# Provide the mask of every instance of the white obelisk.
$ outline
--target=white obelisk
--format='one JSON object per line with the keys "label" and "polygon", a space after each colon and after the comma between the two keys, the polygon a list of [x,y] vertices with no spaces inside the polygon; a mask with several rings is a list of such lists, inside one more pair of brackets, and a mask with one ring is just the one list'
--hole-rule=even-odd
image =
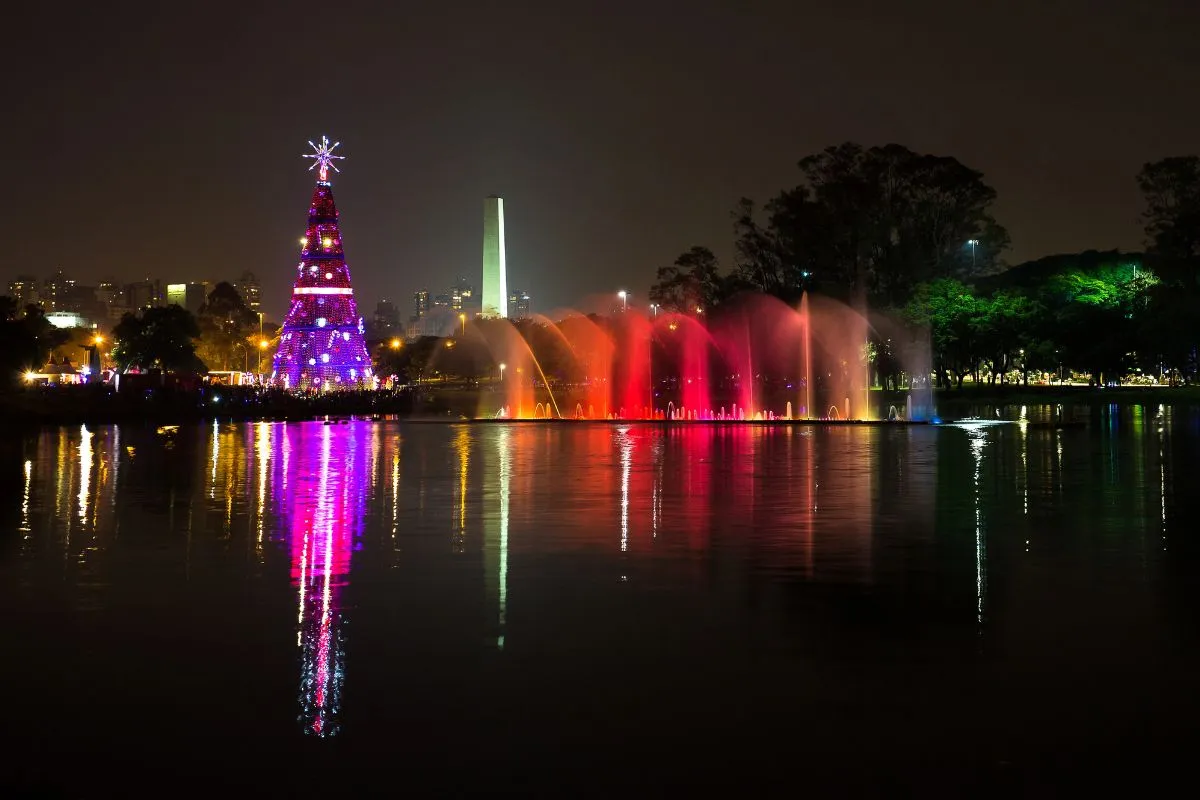
{"label": "white obelisk", "polygon": [[508,314],[508,298],[506,274],[503,204],[503,198],[496,196],[489,196],[485,201],[483,254],[482,299],[482,316],[506,318]]}

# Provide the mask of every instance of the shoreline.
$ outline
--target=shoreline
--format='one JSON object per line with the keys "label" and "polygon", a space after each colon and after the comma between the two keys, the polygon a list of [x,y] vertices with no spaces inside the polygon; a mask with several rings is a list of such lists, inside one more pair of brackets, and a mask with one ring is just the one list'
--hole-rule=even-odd
{"label": "shoreline", "polygon": [[[865,420],[856,419],[676,420],[625,420],[558,418],[503,419],[474,412],[490,398],[486,390],[450,386],[335,394],[299,395],[276,390],[266,392],[250,387],[207,386],[198,390],[161,389],[144,393],[117,392],[102,384],[73,387],[23,387],[0,394],[0,418],[5,426],[88,424],[175,424],[219,419],[231,421],[304,421],[355,418],[382,418],[425,423],[583,423],[788,425],[818,424],[833,425],[902,425],[927,424],[927,420],[886,420],[886,411],[891,405],[903,411],[908,392],[872,390],[870,397],[879,419]],[[1101,388],[1082,386],[967,386],[962,389],[936,390],[933,397],[937,417],[960,418],[977,416],[980,410],[1024,405],[1045,406],[1149,405],[1200,406],[1200,386],[1128,386]]]}

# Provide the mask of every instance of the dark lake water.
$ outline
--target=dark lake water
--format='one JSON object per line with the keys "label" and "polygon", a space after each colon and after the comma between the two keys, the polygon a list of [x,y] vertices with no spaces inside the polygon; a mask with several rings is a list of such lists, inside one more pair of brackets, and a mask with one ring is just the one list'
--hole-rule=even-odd
{"label": "dark lake water", "polygon": [[314,788],[391,794],[559,790],[573,795],[721,786],[789,791],[906,789],[930,793],[1028,792],[1083,778],[1158,777],[1193,758],[1200,715],[1196,513],[1200,504],[1200,411],[1135,406],[1075,410],[1076,427],[1051,428],[1052,408],[983,409],[993,424],[899,427],[632,426],[615,424],[220,423],[189,427],[76,427],[6,432],[0,445],[0,609],[8,629],[0,661],[5,739],[0,787],[69,794],[235,787],[273,794]]}

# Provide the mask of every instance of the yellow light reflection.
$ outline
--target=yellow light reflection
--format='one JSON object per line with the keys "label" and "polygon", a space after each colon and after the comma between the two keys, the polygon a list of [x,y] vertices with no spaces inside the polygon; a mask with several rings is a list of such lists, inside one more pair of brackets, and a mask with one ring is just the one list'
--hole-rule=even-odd
{"label": "yellow light reflection", "polygon": [[59,430],[57,441],[56,463],[55,502],[55,514],[57,519],[66,521],[66,534],[68,543],[71,529],[70,502],[70,487],[73,483],[76,462],[72,457],[68,430],[64,428]]}
{"label": "yellow light reflection", "polygon": [[399,441],[397,441],[393,451],[392,468],[392,496],[391,500],[392,514],[392,537],[394,540],[397,534],[398,522],[398,498],[400,479],[400,452]]}
{"label": "yellow light reflection", "polygon": [[458,527],[453,548],[455,553],[462,553],[465,547],[465,528],[467,487],[469,467],[470,436],[467,426],[462,426],[458,431],[455,442],[455,447],[459,460],[459,485],[458,489],[459,501]]}
{"label": "yellow light reflection", "polygon": [[219,451],[219,427],[218,420],[214,418],[212,429],[212,448],[210,486],[210,499],[215,499],[215,490]]}
{"label": "yellow light reflection", "polygon": [[269,460],[271,441],[271,427],[269,423],[259,422],[256,427],[255,445],[258,461],[258,484],[256,518],[256,547],[261,558],[262,552],[262,544],[264,532],[265,507]]}
{"label": "yellow light reflection", "polygon": [[30,531],[29,510],[29,502],[31,485],[32,469],[32,461],[27,459],[24,463],[24,486],[22,503],[21,522],[19,530],[25,532],[27,538]]}

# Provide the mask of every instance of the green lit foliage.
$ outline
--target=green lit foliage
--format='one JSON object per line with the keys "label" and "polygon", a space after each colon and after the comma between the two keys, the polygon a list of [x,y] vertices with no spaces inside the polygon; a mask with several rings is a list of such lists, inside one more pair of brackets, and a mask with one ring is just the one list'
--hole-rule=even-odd
{"label": "green lit foliage", "polygon": [[206,371],[205,365],[196,355],[196,340],[200,333],[195,317],[177,304],[172,306],[145,309],[140,315],[127,313],[112,331],[114,342],[112,357],[122,372],[134,368],[201,372]]}
{"label": "green lit foliage", "polygon": [[1102,263],[1087,271],[1067,269],[1050,277],[1042,287],[1041,296],[1053,315],[1055,337],[1060,343],[1062,357],[1075,368],[1089,372],[1097,383],[1117,379],[1133,366],[1139,342],[1139,331],[1148,310],[1149,292],[1159,282],[1157,276],[1131,259]]}
{"label": "green lit foliage", "polygon": [[1091,252],[1072,256],[1060,256],[1021,266],[970,287],[956,281],[936,281],[919,285],[904,314],[909,325],[930,330],[935,369],[943,386],[952,374],[959,383],[965,373],[979,380],[985,370],[990,381],[1004,381],[1006,373],[1018,369],[1026,382],[1031,369],[1051,373],[1087,372],[1098,383],[1117,380],[1135,367],[1157,374],[1160,370],[1175,370],[1185,378],[1195,373],[1195,342],[1200,341],[1200,323],[1192,320],[1198,292],[1162,282],[1140,256]]}
{"label": "green lit foliage", "polygon": [[975,324],[980,349],[989,366],[989,380],[1004,382],[1006,374],[1015,367],[1019,367],[1027,373],[1027,360],[1017,358],[1033,345],[1037,328],[1036,323],[1043,310],[1040,304],[1023,295],[1005,291],[997,291],[990,296],[977,300]]}
{"label": "green lit foliage", "polygon": [[903,312],[903,316],[910,326],[929,330],[933,354],[933,368],[939,386],[948,386],[952,375],[955,383],[960,387],[966,375],[976,373],[980,359],[979,325],[980,301],[972,288],[955,279],[942,279],[918,285]]}

